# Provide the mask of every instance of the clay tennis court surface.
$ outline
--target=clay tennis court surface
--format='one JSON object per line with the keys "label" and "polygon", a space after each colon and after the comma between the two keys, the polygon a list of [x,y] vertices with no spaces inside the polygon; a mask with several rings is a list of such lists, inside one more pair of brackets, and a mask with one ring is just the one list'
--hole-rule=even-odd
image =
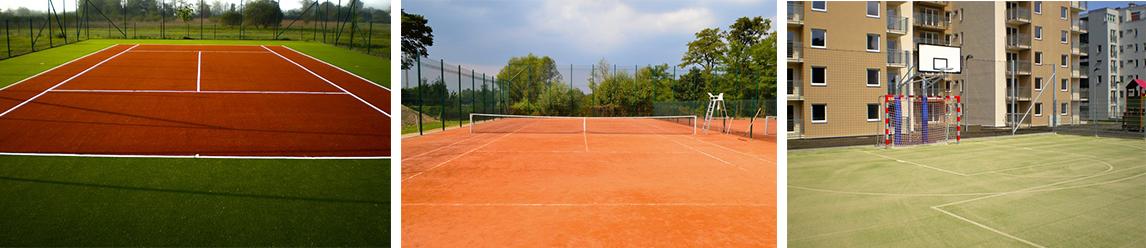
{"label": "clay tennis court surface", "polygon": [[704,246],[727,247],[775,247],[776,227],[775,137],[767,141],[723,134],[682,132],[680,124],[654,120],[619,120],[615,122],[588,123],[588,132],[578,131],[579,122],[542,121],[505,119],[478,123],[473,134],[467,127],[403,139],[402,186],[402,238],[404,246],[427,247],[540,247],[562,246],[585,247],[687,247]]}
{"label": "clay tennis court surface", "polygon": [[152,156],[327,157],[388,157],[390,153],[389,90],[335,67],[283,46],[161,45],[115,45],[78,59],[0,90],[0,153],[33,155]]}

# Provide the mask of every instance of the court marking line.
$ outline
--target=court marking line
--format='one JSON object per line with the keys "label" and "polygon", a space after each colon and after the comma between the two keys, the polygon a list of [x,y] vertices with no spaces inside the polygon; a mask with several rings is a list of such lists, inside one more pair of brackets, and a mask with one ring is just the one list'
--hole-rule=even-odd
{"label": "court marking line", "polygon": [[201,53],[205,52],[210,53],[236,53],[257,54],[269,54],[269,52],[263,51],[222,51],[200,50],[136,50],[131,53],[194,53],[196,52]]}
{"label": "court marking line", "polygon": [[34,96],[13,107],[2,113],[0,113],[0,118],[15,110],[38,98],[54,89],[55,89],[85,73],[94,69],[110,60],[115,58],[139,46],[139,44],[137,44],[124,50],[112,56],[107,58],[100,62],[70,77],[53,86]]}
{"label": "court marking line", "polygon": [[559,153],[565,154],[566,153],[583,153],[606,154],[652,154],[654,155],[673,154],[677,155],[682,154],[695,154],[692,152],[666,152],[662,151],[650,152],[633,152],[611,151],[595,151],[591,152],[581,151],[574,151],[571,150],[567,151],[475,151],[475,153],[507,153],[511,154],[515,153],[532,154]]}
{"label": "court marking line", "polygon": [[205,94],[297,94],[320,95],[348,95],[344,92],[324,91],[224,91],[217,91],[167,90],[84,90],[61,89],[52,90],[52,92],[75,93],[182,93]]}
{"label": "court marking line", "polygon": [[100,53],[106,50],[110,49],[119,45],[120,44],[114,44],[102,49],[74,59],[41,72],[23,79],[12,84],[0,88],[0,92],[8,88],[24,82],[26,81],[55,70],[59,68],[93,55]]}
{"label": "court marking line", "polygon": [[465,138],[437,148],[429,151],[425,152],[409,157],[405,157],[401,160],[404,161],[420,157],[425,155],[431,153],[450,147],[462,142],[470,139],[476,137],[476,135],[472,135],[470,136]]}
{"label": "court marking line", "polygon": [[516,131],[531,125],[527,124],[522,126],[511,132],[502,135],[498,137],[493,139],[488,142],[463,153],[455,156],[449,159],[427,169],[416,173],[410,176],[403,179],[402,180],[403,183],[416,177],[440,167],[441,167],[450,162],[461,157],[463,157],[479,149],[489,145],[507,136],[516,132]]}
{"label": "court marking line", "polygon": [[389,113],[371,104],[363,99],[352,93],[351,93],[340,86],[330,81],[298,63],[270,49],[263,45],[259,46],[283,59],[299,67],[322,80],[344,92],[357,99],[371,108],[383,114],[388,117],[392,117]]}
{"label": "court marking line", "polygon": [[970,175],[963,173],[957,172],[935,167],[930,166],[923,164],[905,160],[903,160],[880,154],[878,154],[865,150],[861,152],[900,163],[904,163],[934,170],[946,173],[965,177]]}
{"label": "court marking line", "polygon": [[666,203],[402,203],[403,206],[451,207],[772,207],[776,204],[733,203],[701,203],[679,202],[677,203],[670,202]]}
{"label": "court marking line", "polygon": [[389,92],[392,92],[392,90],[385,86],[375,83],[374,82],[342,68],[331,64],[319,59],[313,57],[307,54],[298,51],[293,49],[288,46],[283,45],[279,47],[285,48],[295,53],[309,58],[315,61],[322,63],[346,73],[365,81],[370,83],[372,85],[383,88]]}
{"label": "court marking line", "polygon": [[0,156],[29,156],[52,157],[79,157],[102,158],[180,158],[178,159],[193,158],[220,159],[328,159],[332,160],[337,159],[357,160],[382,159],[391,159],[391,156],[348,156],[344,157],[330,156],[317,156],[313,157],[301,156],[225,156],[203,155],[139,155],[117,154],[81,154],[59,153],[33,153],[11,152],[0,152]]}
{"label": "court marking line", "polygon": [[202,58],[202,51],[201,51],[199,52],[198,53],[197,72],[196,83],[196,92],[201,91],[201,78]]}
{"label": "court marking line", "polygon": [[707,141],[705,141],[695,137],[692,137],[694,140],[710,144],[717,147],[734,152],[738,153],[745,156],[766,162],[776,163],[775,162],[777,161],[750,154],[730,148],[722,145]]}
{"label": "court marking line", "polygon": [[[666,137],[666,135],[654,135],[654,136],[669,140],[680,145],[714,159],[736,168],[740,170],[745,172],[749,172],[748,170],[739,166],[726,161],[708,153],[702,151],[691,146],[685,144],[673,139]],[[671,131],[651,124],[641,122],[647,126],[659,129],[663,131],[669,132]]]}

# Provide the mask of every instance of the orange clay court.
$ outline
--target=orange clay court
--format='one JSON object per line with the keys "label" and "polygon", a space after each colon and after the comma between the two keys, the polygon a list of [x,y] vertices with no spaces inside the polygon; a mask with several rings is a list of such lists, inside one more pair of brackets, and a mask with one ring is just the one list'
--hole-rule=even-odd
{"label": "orange clay court", "polygon": [[407,247],[540,247],[563,246],[586,247],[693,247],[697,246],[742,247],[775,246],[776,228],[775,135],[764,139],[702,131],[695,117],[667,118],[545,118],[493,116],[474,119],[476,125],[403,139],[402,184],[402,239]]}
{"label": "orange clay court", "polygon": [[365,79],[284,46],[162,45],[115,45],[64,64],[0,90],[0,153],[19,155],[86,156],[130,156],[275,157],[279,158],[314,157],[376,158],[390,156],[390,91]]}

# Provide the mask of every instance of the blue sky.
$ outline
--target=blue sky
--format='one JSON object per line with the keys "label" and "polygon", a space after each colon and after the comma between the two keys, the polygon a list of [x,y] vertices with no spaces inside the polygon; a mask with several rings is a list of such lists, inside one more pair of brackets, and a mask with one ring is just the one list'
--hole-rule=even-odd
{"label": "blue sky", "polygon": [[[1087,1],[1088,6],[1088,10],[1093,10],[1103,8],[1111,8],[1126,7],[1130,1]],[[1136,4],[1141,5],[1146,5],[1146,2],[1141,2],[1135,1]]]}
{"label": "blue sky", "polygon": [[761,16],[771,19],[776,15],[776,2],[771,0],[676,0],[654,1],[562,0],[488,0],[466,1],[434,0],[402,1],[402,8],[408,12],[426,16],[434,32],[434,45],[430,49],[430,59],[445,59],[447,63],[461,65],[489,73],[495,73],[510,57],[531,54],[552,56],[562,66],[593,64],[602,59],[618,65],[677,64],[696,32],[708,27],[719,27],[724,29],[741,16]]}

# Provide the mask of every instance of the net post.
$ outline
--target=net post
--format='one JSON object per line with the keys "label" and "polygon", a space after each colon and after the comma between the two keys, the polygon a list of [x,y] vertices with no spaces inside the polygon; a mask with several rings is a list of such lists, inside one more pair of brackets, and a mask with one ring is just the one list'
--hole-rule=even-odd
{"label": "net post", "polygon": [[692,115],[691,117],[692,127],[692,135],[696,135],[696,131],[697,127],[696,128],[697,122],[697,117],[696,115]]}
{"label": "net post", "polygon": [[475,122],[474,121],[474,113],[470,113],[469,116],[470,125],[469,128],[469,133],[473,134]]}

